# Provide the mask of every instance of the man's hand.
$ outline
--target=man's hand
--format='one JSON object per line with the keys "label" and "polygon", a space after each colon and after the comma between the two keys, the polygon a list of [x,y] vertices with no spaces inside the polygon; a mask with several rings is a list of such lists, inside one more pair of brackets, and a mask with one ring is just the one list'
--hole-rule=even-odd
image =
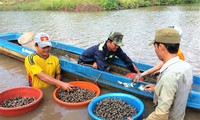
{"label": "man's hand", "polygon": [[72,91],[72,87],[74,86],[68,83],[63,82],[62,87],[61,85],[62,89],[69,91],[67,92]]}
{"label": "man's hand", "polygon": [[149,84],[145,86],[144,89],[145,90],[152,92],[154,92],[154,85],[153,84]]}
{"label": "man's hand", "polygon": [[140,75],[142,74],[140,73],[138,74],[134,77],[132,79],[133,83],[138,83],[139,79],[143,76]]}
{"label": "man's hand", "polygon": [[98,62],[94,62],[92,66],[92,68],[97,69],[98,68],[97,63]]}

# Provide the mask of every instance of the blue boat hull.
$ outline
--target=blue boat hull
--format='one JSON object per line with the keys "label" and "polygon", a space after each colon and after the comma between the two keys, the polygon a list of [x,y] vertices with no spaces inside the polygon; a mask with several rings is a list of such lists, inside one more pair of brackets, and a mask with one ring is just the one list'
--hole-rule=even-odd
{"label": "blue boat hull", "polygon": [[[141,85],[145,85],[149,83],[144,82],[140,82],[136,85],[133,87],[125,87],[117,83],[119,81],[127,83],[130,83],[131,81],[130,79],[123,76],[121,76],[98,70],[88,67],[80,65],[71,61],[61,58],[60,59],[61,69],[67,72],[83,77],[92,81],[95,82],[116,88],[122,90],[133,93],[134,94],[144,96],[149,98],[153,98],[153,93],[147,91],[143,91],[138,88]],[[12,43],[12,41],[16,40],[22,35],[18,33],[6,33],[4,34],[0,34],[0,49],[11,51],[15,53],[19,55],[26,56],[35,51],[32,50],[24,47],[14,43]],[[187,103],[187,107],[198,109],[200,109],[200,76],[193,76],[193,86],[192,90],[189,95],[189,97]],[[59,49],[79,55],[85,50],[81,48],[80,48],[54,41],[52,41],[53,47]],[[154,66],[152,66],[147,64],[136,62],[134,62],[139,69],[140,71],[144,71],[152,67]],[[123,67],[126,67],[120,59],[116,58],[113,62],[113,64]]]}

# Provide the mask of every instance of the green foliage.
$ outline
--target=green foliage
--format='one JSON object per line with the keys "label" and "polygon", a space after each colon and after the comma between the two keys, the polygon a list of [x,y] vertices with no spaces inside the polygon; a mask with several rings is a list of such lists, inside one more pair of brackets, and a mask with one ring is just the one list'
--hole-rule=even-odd
{"label": "green foliage", "polygon": [[62,6],[61,1],[62,0],[53,0],[52,4],[52,8],[55,9],[57,9],[61,7]]}
{"label": "green foliage", "polygon": [[49,9],[57,9],[61,7],[62,6],[61,1],[62,0],[40,0],[40,3],[44,8]]}
{"label": "green foliage", "polygon": [[145,1],[143,5],[146,7],[151,6],[151,3],[149,1]]}
{"label": "green foliage", "polygon": [[143,0],[139,0],[138,3],[139,6],[141,7],[150,6],[150,2],[148,1]]}
{"label": "green foliage", "polygon": [[84,4],[85,5],[89,4],[93,4],[98,6],[104,10],[111,10],[124,9],[129,8],[127,9],[138,7],[138,6],[143,7],[149,6],[157,4],[174,4],[193,3],[200,3],[200,0],[26,0],[22,2],[18,0],[7,0],[10,1],[4,4],[3,1],[4,0],[0,0],[1,3],[2,1],[2,4],[0,4],[0,10],[59,10],[63,9],[68,10],[68,9],[72,10],[78,5]]}
{"label": "green foliage", "polygon": [[66,2],[62,4],[62,7],[73,8],[76,6],[76,3],[72,2],[68,1],[70,2]]}
{"label": "green foliage", "polygon": [[168,4],[175,4],[176,2],[176,0],[168,0]]}
{"label": "green foliage", "polygon": [[105,10],[109,10],[118,9],[119,8],[119,4],[118,0],[101,0],[101,3],[100,3],[103,9]]}
{"label": "green foliage", "polygon": [[118,0],[120,1],[120,5],[125,8],[135,8],[133,7],[137,6],[137,0]]}

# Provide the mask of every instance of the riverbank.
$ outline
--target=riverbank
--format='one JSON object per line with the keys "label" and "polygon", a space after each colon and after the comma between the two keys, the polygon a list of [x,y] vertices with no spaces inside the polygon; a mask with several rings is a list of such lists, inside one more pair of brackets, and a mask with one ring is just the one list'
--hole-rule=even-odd
{"label": "riverbank", "polygon": [[189,3],[196,3],[200,1],[196,0],[171,0],[167,2],[163,2],[163,0],[0,0],[0,11],[17,10],[51,10],[74,11],[105,11],[112,10],[131,9],[141,7],[155,6],[162,5],[171,5]]}

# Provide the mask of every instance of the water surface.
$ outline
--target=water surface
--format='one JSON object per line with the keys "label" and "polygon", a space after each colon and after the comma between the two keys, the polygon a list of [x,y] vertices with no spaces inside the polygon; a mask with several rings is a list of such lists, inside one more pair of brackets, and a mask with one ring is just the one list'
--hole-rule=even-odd
{"label": "water surface", "polygon": [[167,27],[173,25],[177,26],[181,28],[183,32],[181,44],[180,48],[181,48],[185,56],[185,61],[189,62],[194,68],[194,75],[200,75],[200,57],[200,43],[199,39],[200,27],[200,19],[199,4],[193,4],[195,5],[179,6],[162,6],[142,8],[127,10],[113,11],[91,12],[71,12],[49,11],[0,11],[0,33],[9,32],[18,32],[22,33],[26,31],[43,32],[47,32],[51,37],[54,40],[73,45],[84,48],[87,48],[100,42],[106,40],[108,36],[111,31],[118,31],[125,35],[123,40],[125,45],[121,48],[130,56],[132,60],[154,65],[159,62],[154,50],[153,46],[148,46],[149,42],[154,39],[155,30],[159,28]]}
{"label": "water surface", "polygon": [[[124,39],[123,39],[125,46],[121,47],[133,60],[154,65],[159,62],[159,61],[155,54],[153,46],[148,46],[148,43],[154,38],[155,30],[159,28],[175,25],[182,28],[183,32],[181,44],[181,48],[185,56],[185,61],[189,62],[193,66],[195,75],[200,75],[200,43],[199,38],[200,28],[200,18],[199,5],[189,5],[185,6],[163,6],[133,9],[129,10],[93,12],[76,12],[44,11],[0,11],[0,33],[11,32],[18,32],[22,33],[26,31],[43,32],[47,32],[53,40],[85,48],[89,47],[107,39],[108,36],[111,31],[118,31],[124,34]],[[52,120],[56,119],[61,120],[89,120],[90,118],[87,112],[87,107],[76,109],[62,107],[55,103],[52,97],[52,93],[55,88],[51,88],[47,89],[43,89],[44,95],[44,99],[39,107],[27,114],[15,117],[4,117],[0,116],[0,120],[13,120],[17,119],[24,120],[45,120],[47,119]],[[0,92],[7,89],[17,86],[24,86],[28,85],[26,78],[26,75],[23,62],[18,61],[0,54]],[[197,120],[200,116],[199,111],[187,108],[185,120]],[[153,107],[152,100],[145,98],[141,98],[145,105],[145,109],[144,118],[153,111]],[[102,93],[113,92],[112,90],[108,90],[101,88]]]}

